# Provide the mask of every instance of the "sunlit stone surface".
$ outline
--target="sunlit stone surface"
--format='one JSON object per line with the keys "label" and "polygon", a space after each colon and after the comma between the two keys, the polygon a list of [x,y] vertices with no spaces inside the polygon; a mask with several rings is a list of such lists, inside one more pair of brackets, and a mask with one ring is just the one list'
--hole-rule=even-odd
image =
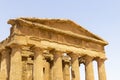
{"label": "sunlit stone surface", "polygon": [[81,77],[79,68],[82,63],[85,65],[85,79],[88,80],[94,80],[94,76],[93,63],[92,65],[93,60],[96,60],[98,64],[98,72],[99,80],[106,80],[105,66],[104,62],[106,59],[104,48],[108,43],[99,37],[80,26],[70,20],[56,19],[49,19],[29,18],[18,18],[16,19],[10,19],[7,23],[12,25],[8,38],[0,43],[0,80],[80,80]]}

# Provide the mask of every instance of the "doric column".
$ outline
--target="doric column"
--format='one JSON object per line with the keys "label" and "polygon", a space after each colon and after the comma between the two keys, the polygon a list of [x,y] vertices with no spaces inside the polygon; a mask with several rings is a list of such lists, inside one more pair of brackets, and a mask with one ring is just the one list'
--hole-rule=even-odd
{"label": "doric column", "polygon": [[92,61],[94,59],[92,57],[86,56],[85,59],[85,75],[86,73],[85,78],[87,80],[94,80],[94,74]]}
{"label": "doric column", "polygon": [[63,66],[64,64],[63,69],[63,74],[64,80],[70,80],[70,63],[68,62],[64,62]]}
{"label": "doric column", "polygon": [[34,61],[33,65],[34,63],[33,68],[33,80],[44,80],[43,71],[43,57],[44,59],[43,54],[43,49],[36,47],[35,46],[33,50],[34,52]]}
{"label": "doric column", "polygon": [[1,70],[0,70],[5,76],[4,75],[5,79],[6,80],[8,80],[9,74],[9,69],[10,65],[9,67],[10,61],[9,63],[10,60],[9,55],[9,51],[11,50],[8,49],[6,49],[2,51],[1,58]]}
{"label": "doric column", "polygon": [[102,59],[97,59],[98,68],[98,72],[99,80],[106,80],[106,75],[104,62],[106,60]]}
{"label": "doric column", "polygon": [[20,46],[16,45],[12,45],[11,47],[12,49],[11,55],[9,56],[11,56],[10,65],[10,80],[22,80],[22,65],[21,54],[21,50]]}
{"label": "doric column", "polygon": [[50,55],[48,59],[50,66],[50,79],[48,80],[53,80],[54,74],[53,76],[54,66],[54,58],[53,60],[54,56],[54,52],[56,51],[53,50],[49,51],[49,53]]}
{"label": "doric column", "polygon": [[80,80],[80,75],[79,64],[78,57],[80,56],[73,54],[69,54],[71,58],[71,68],[72,80]]}
{"label": "doric column", "polygon": [[54,75],[53,80],[63,80],[63,76],[62,67],[62,53],[58,51],[55,51],[54,56],[54,64],[53,75],[53,77]]}
{"label": "doric column", "polygon": [[50,63],[49,62],[45,60],[45,64],[44,73],[44,80],[50,80]]}

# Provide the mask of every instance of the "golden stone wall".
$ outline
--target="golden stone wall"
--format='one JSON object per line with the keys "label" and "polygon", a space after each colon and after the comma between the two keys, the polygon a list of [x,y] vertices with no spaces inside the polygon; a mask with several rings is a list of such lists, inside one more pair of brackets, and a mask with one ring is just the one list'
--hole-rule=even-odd
{"label": "golden stone wall", "polygon": [[12,19],[7,22],[12,25],[10,35],[8,38],[0,43],[0,80],[81,80],[79,79],[83,76],[80,76],[79,68],[82,63],[85,65],[85,79],[88,80],[94,80],[93,66],[92,62],[95,60],[97,62],[98,66],[98,70],[99,80],[106,80],[106,78],[104,62],[106,59],[105,51],[104,50],[104,46],[108,44],[107,42],[80,26],[69,20],[53,19],[49,19],[29,18],[18,18],[16,19]]}

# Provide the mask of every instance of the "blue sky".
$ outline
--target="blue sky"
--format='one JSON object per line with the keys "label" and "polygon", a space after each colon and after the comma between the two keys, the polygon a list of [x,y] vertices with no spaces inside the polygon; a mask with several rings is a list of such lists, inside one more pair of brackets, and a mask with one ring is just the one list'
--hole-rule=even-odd
{"label": "blue sky", "polygon": [[[109,42],[109,44],[110,45],[106,46],[106,54],[108,58],[108,59],[105,63],[106,66],[107,80],[117,80],[119,79],[120,65],[120,49],[120,36],[119,38],[120,32],[120,9],[120,0],[0,0],[0,41],[1,41],[6,38],[9,34],[10,25],[7,24],[8,19],[20,17],[30,17],[49,18],[65,18],[70,19],[74,21],[85,28],[94,33],[98,35],[103,38]],[[84,80],[83,77],[82,80]],[[94,79],[97,80],[97,78]]]}

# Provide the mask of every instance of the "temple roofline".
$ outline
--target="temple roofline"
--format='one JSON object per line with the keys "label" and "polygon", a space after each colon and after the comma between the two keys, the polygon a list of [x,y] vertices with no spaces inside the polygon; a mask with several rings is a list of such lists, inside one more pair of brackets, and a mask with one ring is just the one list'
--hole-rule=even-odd
{"label": "temple roofline", "polygon": [[[41,24],[35,23],[34,21],[34,23],[29,21],[22,18],[17,18],[19,19],[10,19],[8,22],[8,24],[15,25],[16,23],[20,23],[18,24],[27,26],[32,27],[33,27],[33,26],[37,28],[40,28],[45,29],[51,31],[58,32],[56,33],[64,34],[70,36],[75,37],[89,41],[91,41],[99,44],[106,45],[108,44],[108,42],[103,40],[104,39],[99,38],[100,40],[90,37],[89,37],[82,35],[78,34],[68,31],[61,30],[56,28],[52,28],[48,26]],[[54,20],[58,20],[60,19],[56,19]],[[90,33],[92,34],[91,31]],[[97,37],[96,34],[95,36]],[[65,21],[66,21],[66,20],[65,19]],[[68,21],[69,21],[69,20],[68,19]],[[72,22],[72,21],[71,20],[71,22]],[[74,22],[74,24],[75,24],[75,23]],[[93,33],[93,35],[94,35],[94,34]]]}

